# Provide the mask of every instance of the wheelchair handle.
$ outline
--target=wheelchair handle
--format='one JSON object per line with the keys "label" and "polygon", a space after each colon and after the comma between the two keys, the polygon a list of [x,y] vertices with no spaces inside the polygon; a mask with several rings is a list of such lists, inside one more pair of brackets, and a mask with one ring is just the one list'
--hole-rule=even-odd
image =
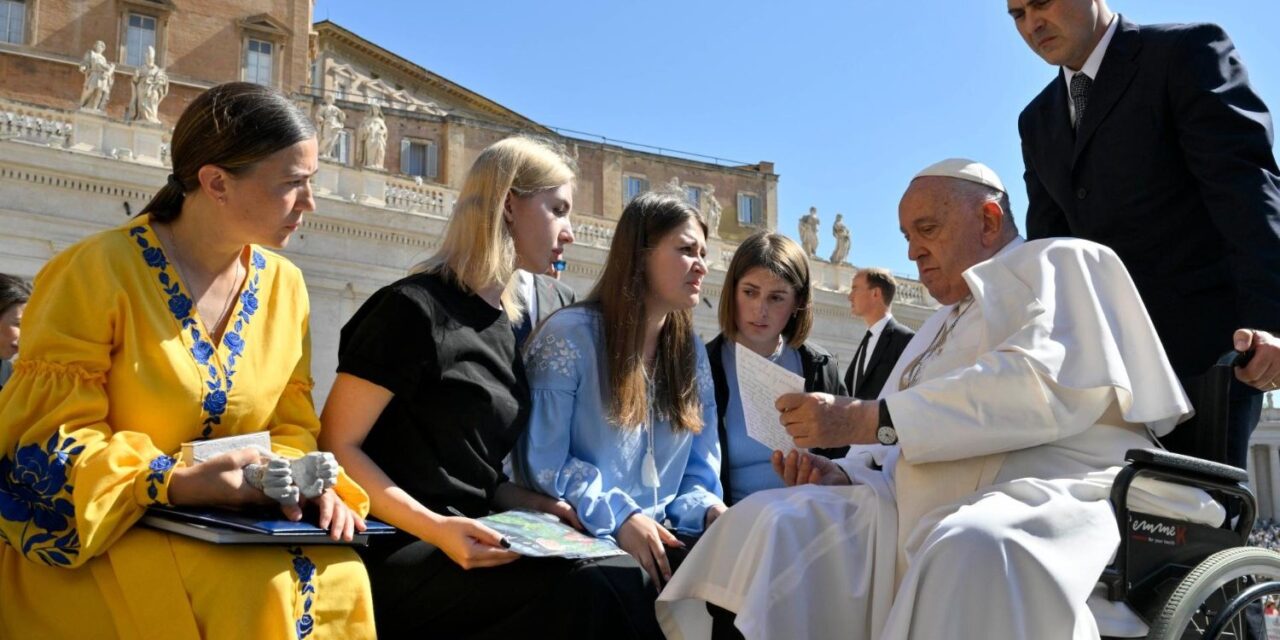
{"label": "wheelchair handle", "polygon": [[1217,366],[1242,368],[1248,365],[1255,353],[1252,349],[1245,351],[1238,351],[1233,349],[1223,354],[1214,365]]}

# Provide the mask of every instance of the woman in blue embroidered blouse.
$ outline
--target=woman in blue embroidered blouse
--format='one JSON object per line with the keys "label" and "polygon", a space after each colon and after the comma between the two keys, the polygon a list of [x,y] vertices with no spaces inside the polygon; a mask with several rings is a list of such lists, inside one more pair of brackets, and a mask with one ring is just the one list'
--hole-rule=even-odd
{"label": "woman in blue embroidered blouse", "polygon": [[693,331],[693,309],[699,301],[706,268],[706,224],[697,210],[677,196],[648,193],[633,199],[620,217],[603,274],[586,302],[557,312],[532,336],[525,361],[534,403],[528,428],[519,441],[514,462],[519,482],[569,502],[589,534],[611,536],[647,570],[659,586],[672,575],[665,547],[684,546],[664,525],[668,523],[679,533],[696,538],[725,508],[721,498],[715,404],[709,369],[703,345]]}

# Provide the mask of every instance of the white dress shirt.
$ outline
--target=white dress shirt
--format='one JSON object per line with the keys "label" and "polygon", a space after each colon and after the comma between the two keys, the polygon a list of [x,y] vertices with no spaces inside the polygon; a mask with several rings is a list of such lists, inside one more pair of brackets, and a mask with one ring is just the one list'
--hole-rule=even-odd
{"label": "white dress shirt", "polygon": [[[886,315],[868,328],[871,334],[868,340],[864,360],[864,366],[869,363],[878,341],[889,321],[893,317],[891,313],[886,313]],[[860,378],[865,375],[865,371],[859,372],[857,368],[857,355],[855,351],[854,358],[855,373],[852,380],[855,387],[860,383]],[[851,388],[848,392],[852,395],[853,391]]]}
{"label": "white dress shirt", "polygon": [[1073,101],[1070,96],[1070,89],[1071,81],[1077,73],[1084,73],[1092,80],[1096,80],[1102,62],[1110,42],[1117,28],[1119,14],[1114,14],[1105,34],[1092,51],[1081,69],[1073,70],[1065,66],[1061,67],[1068,92],[1067,99],[1072,124],[1076,123],[1076,109]]}

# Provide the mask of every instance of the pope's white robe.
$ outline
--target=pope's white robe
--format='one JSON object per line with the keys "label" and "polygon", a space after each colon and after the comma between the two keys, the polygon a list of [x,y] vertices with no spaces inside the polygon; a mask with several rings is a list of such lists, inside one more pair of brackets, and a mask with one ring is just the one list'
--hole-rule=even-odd
{"label": "pope's white robe", "polygon": [[[900,389],[902,372],[955,317],[948,305],[929,318],[904,351],[883,392],[899,436],[898,447],[854,447],[841,464],[855,484],[849,487],[801,487],[760,492],[732,507],[704,536],[658,599],[658,617],[669,638],[706,638],[710,628],[705,601],[737,613],[736,625],[747,638],[945,639],[994,638],[1097,638],[1099,633],[1085,602],[1120,540],[1107,493],[1127,449],[1153,446],[1148,432],[1164,436],[1191,411],[1126,270],[1111,250],[1088,241],[1056,239],[1023,243],[1020,239],[964,274],[975,300],[911,388]],[[1152,513],[1220,523],[1223,511],[1200,491],[1173,491],[1140,480],[1130,498],[1134,507]]]}

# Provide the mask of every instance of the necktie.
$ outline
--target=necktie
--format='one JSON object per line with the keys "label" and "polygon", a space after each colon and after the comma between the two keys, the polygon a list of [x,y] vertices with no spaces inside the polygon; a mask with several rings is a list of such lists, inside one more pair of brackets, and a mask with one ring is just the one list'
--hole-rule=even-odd
{"label": "necktie", "polygon": [[1082,121],[1088,102],[1088,96],[1092,83],[1092,79],[1084,73],[1077,73],[1073,77],[1070,83],[1069,88],[1070,97],[1075,107],[1075,119],[1073,126],[1077,129]]}
{"label": "necktie", "polygon": [[851,395],[853,394],[864,377],[865,373],[865,369],[866,353],[870,338],[872,334],[869,329],[865,334],[858,348],[854,358],[855,366],[855,375],[852,381],[852,388],[848,390]]}

